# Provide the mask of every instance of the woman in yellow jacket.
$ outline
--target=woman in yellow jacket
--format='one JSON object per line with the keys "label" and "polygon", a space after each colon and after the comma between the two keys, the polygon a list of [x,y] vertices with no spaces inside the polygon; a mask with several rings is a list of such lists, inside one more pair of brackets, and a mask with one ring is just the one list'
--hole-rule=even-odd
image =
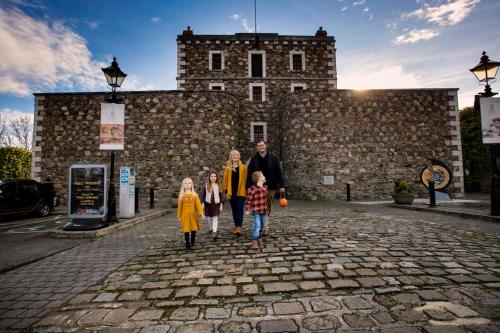
{"label": "woman in yellow jacket", "polygon": [[247,173],[247,168],[241,161],[240,153],[236,150],[232,150],[229,155],[229,159],[224,170],[224,174],[222,188],[230,202],[235,226],[233,231],[237,236],[241,236],[241,229],[243,221],[245,200],[247,193],[246,185]]}

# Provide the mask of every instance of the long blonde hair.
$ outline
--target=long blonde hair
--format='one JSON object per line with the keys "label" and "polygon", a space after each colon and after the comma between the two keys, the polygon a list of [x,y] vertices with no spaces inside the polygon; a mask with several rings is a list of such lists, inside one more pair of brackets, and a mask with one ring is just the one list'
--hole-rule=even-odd
{"label": "long blonde hair", "polygon": [[194,183],[191,178],[186,178],[182,180],[180,189],[179,196],[178,200],[182,200],[180,199],[184,196],[185,192],[186,194],[184,186],[184,182],[189,181],[191,181],[192,187],[191,191],[196,195],[196,193],[194,187]]}
{"label": "long blonde hair", "polygon": [[230,155],[229,153],[229,158],[227,162],[227,167],[233,171],[235,171],[236,168],[233,163],[232,160],[233,155],[237,153],[239,156],[240,154],[240,158],[238,162],[238,167],[242,164],[241,159],[241,155],[238,150],[231,150]]}

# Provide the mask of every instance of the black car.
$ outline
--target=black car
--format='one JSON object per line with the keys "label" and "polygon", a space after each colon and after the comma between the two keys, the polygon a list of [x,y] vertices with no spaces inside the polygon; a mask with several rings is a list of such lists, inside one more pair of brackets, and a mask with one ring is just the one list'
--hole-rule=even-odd
{"label": "black car", "polygon": [[42,184],[34,180],[14,179],[0,180],[0,216],[5,216],[15,214],[35,213],[36,215],[44,217],[48,215],[52,209],[55,195],[55,192],[52,184]]}

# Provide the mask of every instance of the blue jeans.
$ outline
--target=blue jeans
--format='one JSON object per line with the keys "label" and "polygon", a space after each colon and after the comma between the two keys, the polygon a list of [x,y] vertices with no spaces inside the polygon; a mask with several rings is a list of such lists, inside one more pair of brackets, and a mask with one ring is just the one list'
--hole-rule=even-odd
{"label": "blue jeans", "polygon": [[261,238],[263,233],[266,217],[266,215],[253,212],[252,213],[253,222],[252,229],[252,240],[257,240]]}
{"label": "blue jeans", "polygon": [[235,196],[230,197],[230,201],[234,223],[236,227],[240,227],[242,226],[244,213],[245,197]]}

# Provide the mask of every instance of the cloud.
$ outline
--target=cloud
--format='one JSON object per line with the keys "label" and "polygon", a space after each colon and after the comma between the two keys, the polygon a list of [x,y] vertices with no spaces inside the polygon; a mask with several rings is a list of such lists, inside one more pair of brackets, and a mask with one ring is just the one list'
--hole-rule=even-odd
{"label": "cloud", "polygon": [[361,70],[359,66],[343,64],[347,67],[338,67],[343,69],[338,74],[339,80],[339,87],[342,89],[365,89],[416,88],[422,87],[419,77],[415,74],[405,72],[402,65],[385,63],[387,64],[363,66]]}
{"label": "cloud", "polygon": [[0,110],[0,117],[1,121],[7,121],[7,122],[13,119],[18,119],[22,117],[29,117],[32,121],[34,117],[34,113],[29,113],[18,110],[8,108],[4,108]]}
{"label": "cloud", "polygon": [[413,29],[415,30],[411,30],[408,34],[401,35],[396,37],[393,41],[393,43],[398,45],[403,44],[410,44],[415,43],[419,41],[432,39],[433,38],[439,35],[439,32],[435,31],[436,30],[424,29]]}
{"label": "cloud", "polygon": [[347,10],[349,8],[346,6],[342,8],[341,11],[343,12]]}
{"label": "cloud", "polygon": [[353,6],[355,6],[362,5],[366,3],[366,0],[356,0],[358,1],[353,1]]}
{"label": "cloud", "polygon": [[240,17],[240,15],[238,14],[235,14],[228,16],[235,21],[237,21]]}
{"label": "cloud", "polygon": [[102,24],[103,23],[99,21],[95,21],[95,20],[93,21],[85,21],[85,23],[89,26],[91,30],[95,30],[98,26]]}
{"label": "cloud", "polygon": [[151,90],[155,89],[155,85],[144,82],[144,80],[137,76],[132,74],[126,76],[126,78],[122,86],[122,90],[135,90],[133,91],[142,90]]}
{"label": "cloud", "polygon": [[413,17],[423,19],[430,23],[434,23],[440,26],[449,26],[457,24],[466,18],[472,10],[476,4],[480,3],[481,0],[448,0],[447,3],[433,7],[428,5],[413,12],[403,14],[402,18]]}
{"label": "cloud", "polygon": [[46,18],[36,19],[27,15],[18,9],[0,9],[0,40],[2,40],[2,49],[0,53],[0,93],[5,93],[26,96],[36,91],[75,91],[104,90],[107,86],[100,68],[109,66],[109,62],[95,61],[88,48],[86,40],[59,21],[51,21]]}
{"label": "cloud", "polygon": [[254,31],[254,29],[249,26],[247,20],[248,19],[242,19],[241,22],[243,27],[247,33],[255,32]]}
{"label": "cloud", "polygon": [[159,17],[152,17],[151,20],[153,23],[158,23],[162,21],[163,20]]}
{"label": "cloud", "polygon": [[386,28],[393,31],[396,29],[397,29],[398,25],[396,22],[391,22],[386,24]]}

